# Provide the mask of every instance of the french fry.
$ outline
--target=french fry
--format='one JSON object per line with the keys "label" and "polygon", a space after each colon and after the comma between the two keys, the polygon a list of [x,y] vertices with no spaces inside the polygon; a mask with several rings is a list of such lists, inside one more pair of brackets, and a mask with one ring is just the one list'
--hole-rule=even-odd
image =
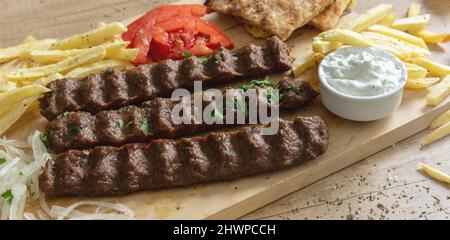
{"label": "french fry", "polygon": [[2,63],[7,62],[20,57],[27,52],[37,49],[47,49],[57,40],[51,39],[45,39],[43,40],[27,43],[16,46],[3,49],[0,49],[0,63]]}
{"label": "french fry", "polygon": [[394,29],[381,25],[374,25],[370,27],[369,26],[368,31],[373,32],[374,32],[398,39],[409,43],[414,44],[425,49],[428,49],[428,47],[423,39],[407,33],[405,32]]}
{"label": "french fry", "polygon": [[392,28],[393,28],[404,31],[419,31],[424,29],[429,23],[429,21],[431,16],[430,14],[426,14],[424,15],[404,18],[402,19],[398,19],[392,24]]}
{"label": "french fry", "polygon": [[23,100],[20,102],[18,102],[11,106],[10,111],[9,111],[4,115],[0,117],[0,135],[4,133],[22,116],[33,104],[39,97],[40,96],[33,96]]}
{"label": "french fry", "polygon": [[448,33],[435,33],[431,31],[426,30],[422,30],[422,31],[413,32],[413,34],[423,39],[425,42],[430,43],[445,43],[450,42],[450,34]]}
{"label": "french fry", "polygon": [[8,80],[3,80],[1,81],[0,82],[0,92],[8,92],[14,90],[17,86],[15,82],[7,81]]}
{"label": "french fry", "polygon": [[377,40],[379,39],[372,39],[374,46],[385,50],[393,54],[403,61],[409,61],[412,57],[412,52],[408,51],[403,50],[405,49],[400,49],[396,46],[388,42]]}
{"label": "french fry", "polygon": [[438,76],[443,77],[447,77],[445,76],[450,75],[450,66],[431,61],[425,58],[420,57],[418,58],[414,58],[410,61],[413,61],[411,62],[425,68],[431,73]]}
{"label": "french fry", "polygon": [[17,103],[19,103],[28,98],[35,96],[37,96],[43,93],[50,91],[50,90],[42,86],[38,85],[28,85],[28,86],[17,88],[13,90],[2,95],[1,94],[0,101],[0,106],[2,106],[0,109],[0,116],[4,115],[11,110],[11,107]]}
{"label": "french fry", "polygon": [[39,79],[33,84],[42,85],[40,86],[45,86],[51,82],[58,79],[62,79],[65,77],[61,74],[59,73],[55,73],[48,76]]}
{"label": "french fry", "polygon": [[414,17],[419,16],[421,9],[421,5],[416,3],[411,3],[409,7],[407,16],[410,17]]}
{"label": "french fry", "polygon": [[430,126],[432,128],[437,128],[449,122],[450,122],[450,110],[448,110],[448,111],[441,115],[432,122]]}
{"label": "french fry", "polygon": [[[62,60],[68,57],[77,55],[88,52],[90,51],[89,47],[84,49],[80,49],[60,50],[36,50],[30,52],[30,59],[34,62],[45,64],[57,62]],[[106,49],[107,53],[106,57],[111,57],[111,58],[131,43],[127,41],[114,41],[108,42],[95,47],[101,47]]]}
{"label": "french fry", "polygon": [[406,68],[408,72],[408,79],[425,79],[428,73],[427,69],[417,65],[409,63],[405,63]]}
{"label": "french fry", "polygon": [[32,68],[24,69],[20,69],[7,74],[7,78],[10,80],[17,81],[42,77],[55,73],[63,73],[82,65],[90,63],[101,59],[105,57],[107,52],[104,48],[98,47],[90,48],[87,52],[67,58],[57,63],[50,65]]}
{"label": "french fry", "polygon": [[313,68],[317,66],[316,55],[315,53],[311,53],[302,58],[297,60],[296,61],[294,64],[293,72],[296,77],[300,75],[309,69]]}
{"label": "french fry", "polygon": [[23,40],[21,44],[28,44],[34,42],[38,41],[37,40],[36,38],[31,35],[28,36]]}
{"label": "french fry", "polygon": [[421,145],[424,146],[428,145],[449,135],[450,135],[450,122],[448,122],[434,130],[434,131],[427,136],[421,141]]}
{"label": "french fry", "polygon": [[430,91],[427,95],[426,97],[428,105],[432,106],[436,106],[437,105],[441,102],[449,95],[450,95],[450,75],[446,76],[441,82],[432,87]]}
{"label": "french fry", "polygon": [[362,36],[360,33],[349,30],[343,29],[333,29],[322,33],[318,36],[319,38],[326,41],[337,42],[354,46],[373,46],[373,43],[368,39]]}
{"label": "french fry", "polygon": [[73,49],[69,50],[35,50],[30,52],[30,54],[29,58],[31,61],[39,63],[44,64],[52,63],[60,61],[70,56],[72,56],[86,51],[86,49]]}
{"label": "french fry", "polygon": [[129,61],[134,61],[136,58],[139,50],[137,49],[121,49],[116,51],[111,53],[112,54],[107,54],[107,57],[114,59]]}
{"label": "french fry", "polygon": [[372,41],[376,40],[378,41],[385,42],[398,49],[406,52],[410,52],[413,57],[422,57],[427,55],[431,55],[430,51],[427,49],[422,48],[418,46],[398,39],[374,32],[362,32],[361,34]]}
{"label": "french fry", "polygon": [[450,176],[442,172],[425,164],[421,163],[419,166],[426,174],[435,179],[442,182],[449,183],[450,183]]}
{"label": "french fry", "polygon": [[395,20],[396,20],[397,16],[398,15],[394,12],[392,13],[390,13],[385,19],[381,20],[378,24],[383,25],[389,27],[391,27]]}
{"label": "french fry", "polygon": [[344,29],[347,29],[352,30],[358,32],[362,31],[368,28],[372,25],[376,24],[384,19],[393,12],[393,6],[390,4],[381,4],[369,10],[365,13],[358,16],[355,20],[351,21],[343,26]]}
{"label": "french fry", "polygon": [[422,89],[427,88],[441,81],[441,78],[423,78],[421,79],[409,79],[406,81],[405,88],[410,89]]}
{"label": "french fry", "polygon": [[312,48],[314,52],[319,53],[325,55],[329,53],[338,49],[342,44],[338,42],[323,41],[323,40],[317,38],[313,41]]}
{"label": "french fry", "polygon": [[131,68],[133,65],[128,62],[121,60],[112,59],[108,59],[103,61],[97,62],[90,65],[80,67],[75,69],[68,73],[65,77],[84,77],[91,74],[103,71],[110,69],[124,70],[125,69]]}
{"label": "french fry", "polygon": [[114,22],[90,31],[83,34],[75,35],[65,39],[58,41],[52,45],[51,49],[67,50],[69,49],[82,48],[94,46],[111,40],[118,34],[120,34],[126,31],[126,27],[122,23]]}

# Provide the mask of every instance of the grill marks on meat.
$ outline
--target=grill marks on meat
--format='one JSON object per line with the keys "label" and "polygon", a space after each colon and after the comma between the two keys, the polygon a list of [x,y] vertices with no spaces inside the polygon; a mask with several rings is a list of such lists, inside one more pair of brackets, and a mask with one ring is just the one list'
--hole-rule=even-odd
{"label": "grill marks on meat", "polygon": [[[103,111],[94,115],[87,112],[73,112],[59,116],[48,124],[46,131],[46,135],[53,149],[57,152],[62,152],[69,149],[85,149],[100,145],[111,146],[120,146],[124,144],[131,143],[147,142],[154,139],[163,138],[173,138],[187,134],[191,134],[226,126],[222,124],[215,124],[209,125],[205,123],[197,124],[174,124],[171,119],[171,113],[173,108],[177,102],[173,101],[169,98],[157,98],[148,102],[144,103],[142,107],[130,106],[123,107],[118,110]],[[317,94],[309,85],[307,82],[301,81],[296,82],[285,78],[279,84],[280,94],[283,94],[280,104],[281,109],[296,108],[303,106],[314,100]],[[258,98],[258,104],[269,104],[265,98]],[[232,114],[236,116],[236,111],[225,113],[223,119],[226,119],[227,114]],[[203,104],[204,109],[209,103],[206,99]],[[146,124],[146,128],[142,128]]]}
{"label": "grill marks on meat", "polygon": [[41,98],[40,103],[42,115],[50,120],[65,112],[78,111],[87,111],[94,113],[109,109],[116,109],[122,106],[136,104],[159,97],[168,97],[176,89],[182,87],[191,87],[194,81],[217,82],[242,78],[258,77],[272,73],[290,70],[292,61],[289,48],[279,37],[272,37],[267,39],[264,47],[251,44],[235,52],[223,48],[207,59],[194,57],[182,60],[168,60],[150,65],[142,65],[134,69],[126,71],[106,71],[102,73],[91,75],[81,79],[71,78],[53,81],[47,87],[52,90]]}
{"label": "grill marks on meat", "polygon": [[328,145],[328,131],[326,125],[320,117],[299,117],[292,122],[280,119],[280,129],[276,135],[261,135],[262,126],[245,127],[233,132],[210,133],[205,136],[181,139],[176,141],[172,140],[154,140],[147,144],[131,144],[120,147],[97,147],[87,150],[71,150],[58,155],[47,163],[45,168],[39,179],[41,189],[47,194],[53,196],[96,195],[108,195],[125,194],[142,190],[148,190],[161,188],[192,185],[197,183],[237,179],[238,178],[291,167],[313,159],[324,153]]}

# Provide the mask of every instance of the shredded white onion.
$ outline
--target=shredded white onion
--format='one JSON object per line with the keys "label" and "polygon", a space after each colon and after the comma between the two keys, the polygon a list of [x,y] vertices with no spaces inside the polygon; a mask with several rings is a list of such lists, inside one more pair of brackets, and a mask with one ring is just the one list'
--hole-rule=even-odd
{"label": "shredded white onion", "polygon": [[[124,205],[119,203],[110,203],[102,201],[80,201],[73,204],[68,207],[54,205],[50,208],[45,199],[45,195],[39,192],[38,178],[39,172],[45,165],[47,161],[53,157],[47,150],[41,139],[41,133],[36,130],[28,139],[28,145],[25,141],[9,140],[4,137],[0,139],[0,211],[0,219],[24,219],[31,220],[52,218],[61,219],[88,220],[94,219],[98,220],[123,219],[134,219],[135,213],[130,209]],[[34,201],[39,201],[39,205],[41,209],[36,211],[38,218],[31,212],[24,212],[26,201],[30,198]],[[76,210],[79,206],[88,205],[97,206],[95,212],[91,213],[87,213]],[[22,149],[31,147],[32,151],[32,156],[26,154]]]}

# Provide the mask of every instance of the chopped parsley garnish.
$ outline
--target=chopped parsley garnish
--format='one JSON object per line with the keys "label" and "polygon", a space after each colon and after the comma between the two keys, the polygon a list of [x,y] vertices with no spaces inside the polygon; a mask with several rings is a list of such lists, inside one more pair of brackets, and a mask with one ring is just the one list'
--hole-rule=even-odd
{"label": "chopped parsley garnish", "polygon": [[81,132],[81,128],[77,127],[71,127],[73,128],[69,128],[69,134],[72,135],[76,135],[80,133]]}
{"label": "chopped parsley garnish", "polygon": [[67,111],[63,113],[64,118],[65,117],[68,117],[69,115],[69,111],[68,113]]}
{"label": "chopped parsley garnish", "polygon": [[266,94],[267,99],[269,103],[278,104],[280,103],[283,96],[283,94],[277,94],[271,91],[268,91]]}
{"label": "chopped parsley garnish", "polygon": [[296,87],[289,83],[288,83],[286,87],[288,90],[293,92],[297,94],[301,93],[300,92],[300,90]]}
{"label": "chopped parsley garnish", "polygon": [[209,60],[209,58],[207,57],[202,57],[201,60],[202,64],[207,64]]}
{"label": "chopped parsley garnish", "polygon": [[220,56],[216,54],[217,55],[214,55],[213,59],[214,57],[214,61],[217,65],[218,64],[222,62],[222,60],[221,56]]}
{"label": "chopped parsley garnish", "polygon": [[1,195],[6,201],[7,201],[10,206],[14,197],[12,193],[12,190],[10,189],[6,191]]}
{"label": "chopped parsley garnish", "polygon": [[273,88],[273,86],[274,86],[272,82],[268,76],[267,76],[262,80],[253,80],[249,83],[251,84],[245,84],[240,87],[244,92],[245,92],[250,89],[257,87],[263,88],[265,89],[269,88]]}
{"label": "chopped parsley garnish", "polygon": [[24,175],[23,171],[19,171],[19,176],[23,176]]}
{"label": "chopped parsley garnish", "polygon": [[88,165],[88,159],[81,159],[80,162],[80,166],[83,167]]}
{"label": "chopped parsley garnish", "polygon": [[0,159],[0,165],[5,163],[6,162],[7,162],[6,158],[2,157]]}
{"label": "chopped parsley garnish", "polygon": [[192,57],[192,53],[188,52],[183,52],[182,55],[182,57],[186,59],[187,58],[188,58]]}
{"label": "chopped parsley garnish", "polygon": [[236,96],[234,99],[233,97],[234,104],[234,108],[236,109],[240,109],[241,111],[245,113],[245,115],[248,115],[248,107],[245,101],[239,100]]}
{"label": "chopped parsley garnish", "polygon": [[223,119],[223,115],[221,111],[219,111],[216,107],[212,113],[212,117],[214,117],[216,119]]}
{"label": "chopped parsley garnish", "polygon": [[144,134],[148,134],[150,132],[149,128],[148,119],[144,119],[142,123],[140,128]]}
{"label": "chopped parsley garnish", "polygon": [[48,148],[50,145],[50,143],[46,136],[44,134],[40,133],[39,137],[42,142],[45,146],[46,147]]}

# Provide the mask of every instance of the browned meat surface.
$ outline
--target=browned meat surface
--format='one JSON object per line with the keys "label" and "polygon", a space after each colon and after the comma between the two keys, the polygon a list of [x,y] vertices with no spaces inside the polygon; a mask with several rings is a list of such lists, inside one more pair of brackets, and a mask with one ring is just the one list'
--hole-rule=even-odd
{"label": "browned meat surface", "polygon": [[108,195],[125,194],[138,191],[180,186],[187,186],[197,183],[237,179],[243,177],[291,167],[313,159],[324,153],[328,145],[328,134],[327,127],[321,118],[317,117],[299,117],[292,122],[280,119],[280,128],[277,134],[263,136],[261,132],[262,126],[245,127],[233,132],[211,133],[201,137],[185,138],[178,140],[154,140],[147,144],[131,144],[120,147],[97,147],[87,150],[70,150],[48,161],[44,170],[40,176],[39,183],[42,191],[51,196],[98,195]]}
{"label": "browned meat surface", "polygon": [[[229,126],[222,124],[207,124],[204,122],[200,124],[174,124],[171,119],[171,113],[176,103],[169,98],[157,98],[145,103],[140,107],[132,106],[128,106],[115,110],[103,111],[96,114],[92,114],[88,112],[73,112],[58,116],[47,125],[46,134],[52,148],[57,152],[61,152],[71,149],[85,149],[100,145],[109,146],[120,146],[127,143],[138,143],[147,142],[154,139],[165,138],[173,138],[188,134],[199,133],[210,129],[214,129]],[[281,96],[279,102],[267,102],[268,99],[260,98],[257,99],[258,104],[267,104],[270,106],[279,104],[281,109],[302,107],[314,100],[317,94],[306,82],[296,82],[288,79],[284,79],[279,83]],[[222,111],[221,118],[226,119],[227,114],[236,114],[236,111],[230,112]],[[211,103],[205,100],[203,104],[204,108]]]}
{"label": "browned meat surface", "polygon": [[194,81],[204,81],[208,83],[263,76],[272,73],[290,70],[292,61],[289,47],[277,37],[272,37],[267,39],[265,46],[250,45],[234,52],[223,48],[209,58],[192,57],[184,60],[168,60],[150,65],[142,65],[134,69],[126,71],[106,71],[102,73],[91,75],[81,79],[71,78],[53,81],[47,87],[52,90],[40,99],[41,114],[50,120],[65,112],[78,111],[84,111],[95,113],[103,110],[116,109],[123,106],[136,104],[159,97],[167,97],[177,88],[188,88],[192,86]]}

